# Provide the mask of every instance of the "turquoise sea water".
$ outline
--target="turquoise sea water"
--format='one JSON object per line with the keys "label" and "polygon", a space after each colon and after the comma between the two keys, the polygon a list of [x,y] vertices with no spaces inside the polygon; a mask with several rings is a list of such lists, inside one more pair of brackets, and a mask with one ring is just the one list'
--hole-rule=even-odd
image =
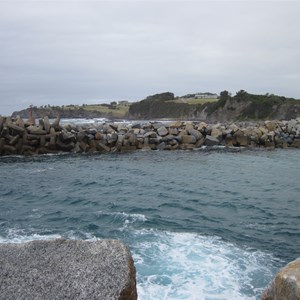
{"label": "turquoise sea water", "polygon": [[300,150],[277,150],[273,151],[243,150],[227,151],[223,149],[210,151],[206,150],[195,151],[152,151],[121,154],[40,156],[36,157],[0,157],[0,242],[21,242],[36,239],[47,239],[60,236],[76,239],[91,239],[114,238],[121,239],[130,247],[137,270],[139,299],[259,299],[261,292],[281,266],[300,256]]}

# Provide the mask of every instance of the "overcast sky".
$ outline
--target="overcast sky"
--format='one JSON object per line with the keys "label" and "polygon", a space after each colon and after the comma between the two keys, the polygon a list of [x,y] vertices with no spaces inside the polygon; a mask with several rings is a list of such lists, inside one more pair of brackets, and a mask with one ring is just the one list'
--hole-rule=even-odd
{"label": "overcast sky", "polygon": [[226,89],[234,94],[241,89],[254,93],[272,93],[291,97],[300,98],[300,2],[276,1],[126,1],[11,1],[0,1],[0,114],[5,115],[27,107],[31,104],[38,106],[42,105],[83,104],[107,102],[126,99],[132,101],[140,100],[151,94],[168,91],[173,92],[178,96],[197,92],[219,92]]}

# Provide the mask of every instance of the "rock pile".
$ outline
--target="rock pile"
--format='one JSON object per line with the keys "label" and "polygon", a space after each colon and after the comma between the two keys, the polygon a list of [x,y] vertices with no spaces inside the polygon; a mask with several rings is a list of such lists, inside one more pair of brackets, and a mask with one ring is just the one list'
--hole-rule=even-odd
{"label": "rock pile", "polygon": [[194,149],[203,146],[214,146],[221,145],[231,147],[261,147],[282,148],[293,147],[300,148],[300,118],[284,121],[269,121],[253,123],[220,123],[212,125],[202,122],[185,122],[181,121],[171,122],[150,122],[133,124],[125,123],[106,123],[90,126],[80,126],[69,124],[61,127],[59,117],[51,125],[47,116],[39,120],[38,126],[30,121],[24,122],[19,116],[15,119],[0,117],[0,155],[18,154],[25,155],[65,152],[83,153],[106,152],[121,152],[140,149],[165,150],[185,149]]}

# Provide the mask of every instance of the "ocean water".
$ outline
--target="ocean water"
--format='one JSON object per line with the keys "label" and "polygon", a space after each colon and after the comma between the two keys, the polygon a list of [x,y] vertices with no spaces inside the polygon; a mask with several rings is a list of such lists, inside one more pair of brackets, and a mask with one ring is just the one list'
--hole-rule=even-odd
{"label": "ocean water", "polygon": [[121,154],[81,155],[50,155],[31,157],[0,157],[0,242],[8,243],[62,237],[93,240],[107,238],[120,239],[128,245],[133,255],[137,271],[138,291],[139,299],[259,299],[262,291],[280,267],[300,256],[300,150],[247,150],[204,149],[197,151],[143,151]]}

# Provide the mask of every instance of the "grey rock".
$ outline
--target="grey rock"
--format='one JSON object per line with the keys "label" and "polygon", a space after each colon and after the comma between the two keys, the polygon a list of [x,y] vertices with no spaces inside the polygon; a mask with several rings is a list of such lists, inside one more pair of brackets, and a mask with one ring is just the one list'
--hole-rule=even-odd
{"label": "grey rock", "polygon": [[209,135],[207,135],[205,141],[205,145],[210,146],[220,145],[218,144],[220,143],[218,139]]}
{"label": "grey rock", "polygon": [[194,136],[196,139],[197,140],[198,140],[202,139],[203,135],[197,130],[193,129],[191,129],[188,131],[190,135]]}
{"label": "grey rock", "polygon": [[178,133],[178,129],[174,127],[175,128],[171,127],[167,130],[169,131],[169,135],[177,135]]}
{"label": "grey rock", "polygon": [[91,300],[96,299],[112,299],[133,300],[137,299],[135,269],[131,255],[127,247],[119,241],[113,240],[87,241],[56,239],[57,240],[40,241],[36,241],[20,244],[0,244],[0,294],[1,299],[11,300],[14,299],[41,299],[45,300],[62,299],[87,299]]}
{"label": "grey rock", "polygon": [[184,135],[180,136],[182,137],[182,143],[187,144],[195,144],[196,142],[196,138],[192,135]]}
{"label": "grey rock", "polygon": [[144,138],[156,138],[157,136],[156,132],[152,131],[148,131],[150,132],[146,132],[144,135]]}
{"label": "grey rock", "polygon": [[161,143],[157,145],[157,150],[163,150],[167,147],[166,146],[165,142],[161,142]]}
{"label": "grey rock", "polygon": [[168,135],[169,132],[168,129],[166,129],[163,125],[161,128],[160,126],[157,130],[158,135],[160,136],[164,136]]}

